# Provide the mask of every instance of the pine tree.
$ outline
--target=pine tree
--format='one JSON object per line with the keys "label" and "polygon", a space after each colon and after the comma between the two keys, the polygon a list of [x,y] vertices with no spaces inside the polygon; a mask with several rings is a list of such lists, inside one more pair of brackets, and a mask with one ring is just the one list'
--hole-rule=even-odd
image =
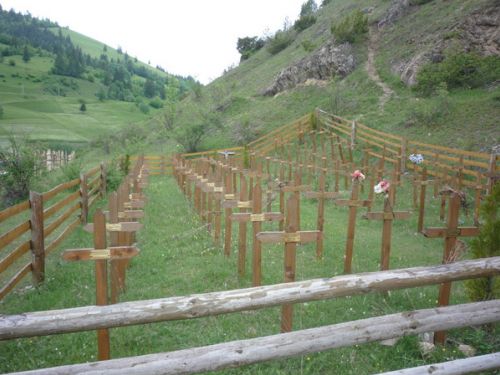
{"label": "pine tree", "polygon": [[31,58],[27,45],[25,45],[24,48],[23,52],[23,56],[22,58],[25,63],[29,62]]}

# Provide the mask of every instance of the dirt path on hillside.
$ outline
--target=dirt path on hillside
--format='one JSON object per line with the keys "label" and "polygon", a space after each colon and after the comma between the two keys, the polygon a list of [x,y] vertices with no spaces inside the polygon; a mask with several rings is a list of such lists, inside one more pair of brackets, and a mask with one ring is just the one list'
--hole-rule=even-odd
{"label": "dirt path on hillside", "polygon": [[368,53],[368,57],[366,65],[366,70],[370,79],[374,81],[383,91],[382,95],[379,99],[379,109],[382,110],[387,102],[394,93],[394,91],[385,83],[381,79],[376,69],[375,64],[375,55],[378,48],[378,31],[372,27],[369,31]]}

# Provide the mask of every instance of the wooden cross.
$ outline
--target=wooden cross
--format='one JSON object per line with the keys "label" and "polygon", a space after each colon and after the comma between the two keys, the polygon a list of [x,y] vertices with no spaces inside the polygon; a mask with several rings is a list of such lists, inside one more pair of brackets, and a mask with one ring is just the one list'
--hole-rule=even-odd
{"label": "wooden cross", "polygon": [[353,248],[354,242],[355,230],[357,207],[367,207],[371,205],[371,200],[359,200],[359,186],[360,182],[355,179],[352,183],[351,196],[350,200],[340,199],[335,200],[335,203],[340,206],[349,206],[349,217],[347,235],[346,245],[344,259],[344,273],[351,273],[352,265]]}
{"label": "wooden cross", "polygon": [[[252,201],[247,200],[248,195],[248,191],[246,179],[243,173],[240,173],[240,185],[239,200],[234,199],[226,200],[222,203],[224,208],[239,208],[241,212],[245,212],[252,207]],[[238,272],[241,277],[245,274],[246,250],[247,227],[245,222],[239,222],[238,241]]]}
{"label": "wooden cross", "polygon": [[[285,227],[285,231],[273,232],[261,232],[256,235],[257,240],[263,243],[285,243],[284,258],[284,282],[295,282],[296,262],[296,247],[298,243],[302,244],[315,241],[322,238],[322,233],[316,230],[312,231],[301,231],[298,229],[299,221],[299,198],[294,194],[289,197],[287,201],[287,210]],[[281,332],[288,332],[292,330],[293,304],[283,304],[282,311]]]}
{"label": "wooden cross", "polygon": [[[98,209],[94,215],[93,222],[94,248],[70,249],[63,252],[63,259],[70,261],[90,260],[95,262],[96,294],[96,305],[108,305],[107,267],[107,261],[135,257],[140,251],[134,246],[107,247],[106,240],[106,230],[105,215]],[[110,359],[109,329],[100,329],[97,330],[98,344],[98,360],[106,360]]]}
{"label": "wooden cross", "polygon": [[[406,211],[393,211],[393,202],[392,193],[390,193],[384,197],[384,208],[382,212],[370,212],[366,214],[366,218],[372,220],[382,220],[383,222],[381,257],[380,267],[381,271],[389,269],[389,265],[391,246],[391,242],[392,226],[393,220],[402,219],[408,219],[410,216],[410,212]],[[391,185],[391,190],[393,189]]]}
{"label": "wooden cross", "polygon": [[262,222],[267,221],[282,221],[284,217],[281,212],[262,212],[262,189],[259,182],[257,182],[253,189],[254,193],[251,213],[233,213],[229,219],[242,223],[252,222],[253,230],[253,245],[252,278],[253,286],[261,286],[261,242],[257,240],[257,234],[261,232],[262,228]]}
{"label": "wooden cross", "polygon": [[[441,227],[425,228],[423,231],[424,236],[430,238],[444,238],[444,242],[443,263],[448,263],[452,262],[455,255],[457,237],[462,237],[479,236],[479,227],[462,227],[458,226],[459,214],[461,202],[461,196],[456,192],[451,192],[448,211],[447,226],[445,227]],[[438,306],[447,306],[449,302],[451,287],[451,282],[441,284],[439,293]],[[444,344],[446,336],[444,331],[435,332],[434,341],[437,344]]]}
{"label": "wooden cross", "polygon": [[[323,170],[319,178],[319,191],[317,192],[309,191],[305,192],[305,197],[311,199],[318,199],[317,229],[317,230],[323,233],[324,229],[324,208],[326,199],[334,199],[338,198],[339,192],[327,192],[325,187],[326,183],[325,181],[326,177],[326,169]],[[323,238],[319,238],[317,242],[316,253],[317,258],[320,259],[323,254]],[[324,162],[326,161],[326,158],[323,158]]]}

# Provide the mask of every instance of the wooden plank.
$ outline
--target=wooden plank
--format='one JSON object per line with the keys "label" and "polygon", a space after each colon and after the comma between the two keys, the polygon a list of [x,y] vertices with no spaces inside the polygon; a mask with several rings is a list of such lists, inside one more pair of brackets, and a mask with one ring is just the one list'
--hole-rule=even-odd
{"label": "wooden plank", "polygon": [[[107,266],[107,260],[103,259],[95,261],[96,294],[96,305],[101,306],[108,304],[108,290],[107,285],[108,281]],[[105,215],[99,210],[97,210],[93,217],[94,227],[94,249],[97,250],[106,249],[107,247],[105,224]],[[100,329],[97,331],[98,347],[98,360],[106,360],[110,359],[110,338],[108,329]]]}
{"label": "wooden plank", "polygon": [[80,196],[80,192],[76,191],[50,207],[44,210],[43,215],[45,220],[52,216],[53,215],[63,207],[70,203],[71,202],[78,199]]}
{"label": "wooden plank", "polygon": [[[107,223],[106,226],[106,231],[109,232],[134,232],[139,230],[143,228],[143,224],[142,224],[138,222],[120,222],[118,223]],[[94,231],[94,227],[93,223],[88,223],[90,224],[85,225],[83,229],[88,232],[92,232]]]}
{"label": "wooden plank", "polygon": [[76,179],[72,180],[59,185],[50,190],[49,191],[42,194],[44,201],[47,201],[51,199],[58,194],[63,191],[77,186],[81,183],[79,178]]}
{"label": "wooden plank", "polygon": [[55,310],[30,312],[0,316],[0,340],[94,330],[100,328],[109,328],[183,319],[191,319],[272,307],[287,303],[299,303],[394,290],[434,285],[447,282],[500,275],[500,256],[480,259],[461,261],[449,264],[356,274],[269,285],[257,287],[155,299],[124,302],[110,306],[87,306]]}
{"label": "wooden plank", "polygon": [[486,371],[491,371],[496,369],[500,369],[500,352],[490,354],[438,363],[416,367],[381,373],[377,375],[420,375],[424,374],[445,375],[459,375],[475,373]]}
{"label": "wooden plank", "polygon": [[2,259],[0,261],[0,273],[4,272],[4,271],[18,259],[25,254],[31,249],[31,243],[28,239],[28,241],[26,241],[20,245],[14,250],[8,254]]}
{"label": "wooden plank", "polygon": [[133,257],[137,255],[140,251],[134,246],[118,246],[102,249],[87,248],[77,249],[72,249],[66,250],[63,254],[63,259],[67,261],[85,261],[100,260],[121,259],[125,259]]}
{"label": "wooden plank", "polygon": [[6,285],[1,288],[0,291],[0,300],[4,298],[24,277],[25,276],[32,270],[32,264],[28,263],[9,280]]}
{"label": "wooden plank", "polygon": [[45,228],[44,229],[44,237],[47,237],[52,233],[65,221],[75,212],[80,208],[80,202],[77,202],[77,203],[72,206],[71,206],[60,216]]}
{"label": "wooden plank", "polygon": [[424,228],[422,232],[424,236],[429,238],[446,237],[451,235],[453,237],[471,237],[478,236],[479,232],[479,228],[472,226],[470,227],[458,227],[456,231],[449,232],[447,228],[439,227],[432,227]]}
{"label": "wooden plank", "polygon": [[299,243],[303,244],[316,241],[320,238],[322,238],[322,233],[316,230],[310,231],[302,231],[294,233],[280,232],[273,232],[267,231],[261,232],[257,235],[257,239],[263,243],[279,243],[292,242]]}
{"label": "wooden plank", "polygon": [[22,202],[10,207],[0,211],[0,223],[20,213],[29,209],[30,205],[29,200],[25,200],[27,201]]}
{"label": "wooden plank", "polygon": [[118,218],[121,219],[139,219],[144,217],[144,211],[142,210],[126,210],[122,212],[118,212]]}
{"label": "wooden plank", "polygon": [[139,375],[158,373],[178,374],[189,374],[235,367],[272,360],[276,360],[343,347],[356,345],[427,332],[438,326],[447,329],[452,329],[492,323],[498,321],[500,316],[500,301],[494,300],[432,309],[425,309],[387,315],[275,335],[222,343],[213,345],[170,352],[122,358],[115,360],[64,366],[31,371],[30,375],[79,374],[124,374],[133,369],[134,374]]}
{"label": "wooden plank", "polygon": [[80,218],[78,217],[66,227],[63,232],[58,235],[50,244],[46,246],[46,255],[47,255],[58,247],[64,239],[68,236],[79,226],[80,222]]}
{"label": "wooden plank", "polygon": [[17,225],[17,226],[10,230],[0,236],[0,249],[4,248],[6,246],[16,239],[29,230],[30,230],[30,221],[26,221]]}

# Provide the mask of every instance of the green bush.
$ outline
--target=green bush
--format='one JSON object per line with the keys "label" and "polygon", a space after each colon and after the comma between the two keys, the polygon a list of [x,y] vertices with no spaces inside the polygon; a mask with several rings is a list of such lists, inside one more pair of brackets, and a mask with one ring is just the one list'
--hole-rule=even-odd
{"label": "green bush", "polygon": [[107,169],[106,174],[106,185],[107,191],[111,192],[116,191],[122,182],[124,178],[125,174],[122,172],[121,168],[117,169],[112,166],[117,165],[116,161],[113,161]]}
{"label": "green bush", "polygon": [[309,40],[304,40],[301,44],[305,51],[308,52],[312,52],[316,47],[316,45],[312,42]]}
{"label": "green bush", "polygon": [[144,114],[148,114],[150,110],[148,105],[142,102],[140,103],[139,103],[138,107],[140,111]]}
{"label": "green bush", "polygon": [[11,66],[15,66],[16,64],[15,60],[11,59],[9,59],[8,64]]}
{"label": "green bush", "polygon": [[157,97],[155,98],[149,102],[149,105],[154,108],[156,109],[163,108],[164,105],[162,100],[159,98]]}
{"label": "green bush", "polygon": [[482,57],[474,53],[458,53],[446,57],[441,63],[428,63],[421,68],[417,75],[417,84],[414,89],[423,95],[431,95],[435,93],[440,84],[444,83],[449,89],[458,88],[476,88],[495,81],[500,75],[500,59],[495,56]]}
{"label": "green bush", "polygon": [[301,16],[298,20],[295,21],[294,25],[294,29],[300,32],[308,28],[313,25],[316,21],[316,16],[312,15]]}
{"label": "green bush", "polygon": [[274,55],[285,49],[287,47],[294,41],[294,35],[291,31],[287,30],[286,31],[282,30],[278,30],[274,36],[268,40],[267,45],[267,51]]}
{"label": "green bush", "polygon": [[[481,215],[484,220],[479,236],[472,241],[471,246],[472,254],[473,258],[483,258],[496,256],[500,256],[500,218],[499,214],[500,196],[500,183],[496,183],[490,195],[486,197],[481,209]],[[469,280],[466,281],[466,287],[469,297],[473,301],[481,301],[500,297],[500,278],[491,277]]]}
{"label": "green bush", "polygon": [[37,154],[38,147],[28,143],[26,139],[21,139],[13,137],[9,139],[9,146],[4,150],[0,152],[0,171],[1,175],[0,182],[0,189],[2,196],[2,205],[9,206],[28,198],[31,185],[36,176],[37,172],[41,171],[43,167]]}
{"label": "green bush", "polygon": [[339,24],[332,24],[331,29],[332,34],[336,37],[337,42],[342,43],[348,42],[353,43],[357,41],[360,37],[368,32],[368,19],[366,15],[358,9],[342,19]]}

